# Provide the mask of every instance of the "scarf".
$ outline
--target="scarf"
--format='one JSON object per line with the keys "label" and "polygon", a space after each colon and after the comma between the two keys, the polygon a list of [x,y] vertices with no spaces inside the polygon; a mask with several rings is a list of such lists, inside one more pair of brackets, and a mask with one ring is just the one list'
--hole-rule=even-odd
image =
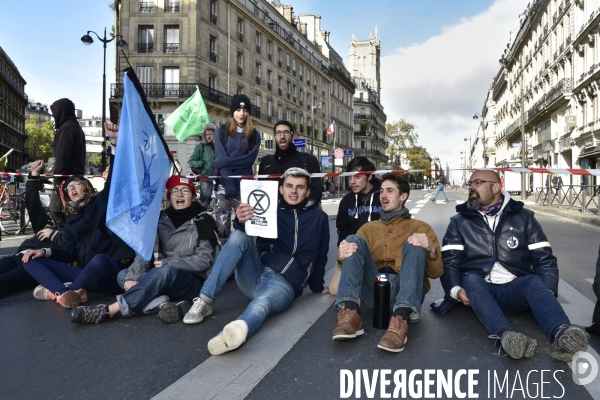
{"label": "scarf", "polygon": [[284,163],[291,159],[296,155],[297,151],[296,146],[295,146],[292,141],[287,149],[283,150],[282,150],[278,147],[276,147],[275,155],[275,159],[277,164]]}
{"label": "scarf", "polygon": [[291,205],[286,202],[283,197],[284,196],[281,196],[279,202],[279,207],[285,209],[301,209],[305,208],[308,204],[309,198],[308,200],[308,196],[306,199],[300,203],[296,205]]}
{"label": "scarf", "polygon": [[504,199],[504,195],[502,193],[501,196],[500,200],[496,203],[490,206],[481,209],[481,212],[485,214],[487,216],[494,216],[501,210],[503,203]]}
{"label": "scarf", "polygon": [[165,210],[165,212],[172,222],[175,228],[177,229],[187,221],[192,219],[198,214],[205,210],[205,209],[201,204],[194,200],[191,205],[184,209],[178,210],[174,209],[172,205]]}
{"label": "scarf", "polygon": [[77,214],[83,211],[89,205],[90,201],[94,198],[96,194],[94,193],[89,197],[85,197],[76,201],[69,201],[66,206],[69,214]]}
{"label": "scarf", "polygon": [[380,218],[385,221],[388,222],[393,220],[397,218],[403,218],[407,219],[411,218],[411,215],[406,207],[402,207],[401,209],[389,212],[384,212],[386,211],[381,210],[380,214]]}

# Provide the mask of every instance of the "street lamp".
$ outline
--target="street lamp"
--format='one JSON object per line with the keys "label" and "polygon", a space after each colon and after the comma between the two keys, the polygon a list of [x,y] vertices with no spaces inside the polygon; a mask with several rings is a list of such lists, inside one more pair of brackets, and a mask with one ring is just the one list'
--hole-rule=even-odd
{"label": "street lamp", "polygon": [[102,104],[102,130],[103,144],[102,159],[101,163],[102,173],[106,168],[106,152],[104,144],[106,137],[104,124],[106,117],[106,52],[107,44],[113,41],[117,36],[121,38],[116,43],[118,48],[124,48],[128,46],[128,43],[123,39],[122,35],[114,35],[111,39],[107,39],[106,34],[106,28],[104,28],[104,36],[102,39],[95,31],[87,31],[86,35],[82,36],[81,40],[84,45],[88,45],[92,44],[94,40],[89,34],[94,33],[97,37],[103,44],[104,51],[103,72],[103,81]]}
{"label": "street lamp", "polygon": [[[520,119],[521,133],[521,156],[522,168],[526,168],[526,155],[525,132],[525,123],[524,98],[523,79],[524,79],[522,67],[522,61],[520,57],[518,58],[519,66],[519,70],[521,75],[520,84],[520,107],[521,115]],[[526,176],[525,172],[521,172],[521,198],[524,202],[527,199]],[[499,61],[501,65],[508,69],[509,60],[505,58],[506,49],[502,57]]]}
{"label": "street lamp", "polygon": [[484,164],[483,167],[486,168],[487,166],[487,159],[486,146],[485,129],[484,122],[484,118],[481,114],[477,113],[475,113],[473,117],[474,121],[481,117],[481,121],[480,125],[482,129],[482,134],[483,154],[483,160]]}
{"label": "street lamp", "polygon": [[311,106],[311,122],[312,126],[311,139],[311,154],[315,155],[314,154],[313,146],[314,146],[315,127],[314,114],[315,110],[321,109],[322,107],[322,103],[318,103],[313,106]]}

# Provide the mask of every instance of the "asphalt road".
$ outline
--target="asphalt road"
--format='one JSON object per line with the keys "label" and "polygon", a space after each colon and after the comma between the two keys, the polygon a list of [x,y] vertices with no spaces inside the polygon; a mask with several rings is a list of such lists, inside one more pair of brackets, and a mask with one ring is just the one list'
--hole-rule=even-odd
{"label": "asphalt road", "polygon": [[[407,345],[403,352],[394,354],[378,350],[376,344],[385,331],[372,328],[372,312],[363,309],[365,335],[352,341],[335,342],[330,339],[336,323],[336,313],[332,306],[333,296],[305,292],[288,311],[270,318],[258,333],[238,350],[218,357],[210,357],[205,344],[227,323],[235,319],[249,303],[229,281],[214,305],[214,314],[200,325],[164,324],[154,316],[118,317],[111,321],[95,325],[78,326],[69,322],[69,312],[53,303],[34,300],[29,289],[0,299],[0,399],[60,398],[115,399],[181,398],[204,399],[314,399],[336,399],[345,394],[352,398],[381,398],[397,389],[399,397],[420,398],[431,392],[434,398],[460,398],[463,391],[467,398],[549,398],[579,399],[600,398],[597,378],[586,386],[575,385],[569,365],[549,358],[550,345],[530,313],[509,317],[515,328],[539,341],[535,357],[522,361],[500,356],[483,327],[467,307],[456,307],[443,317],[433,312],[428,305],[443,296],[440,281],[435,281],[423,304],[421,322],[410,326]],[[537,217],[548,236],[559,261],[561,278],[559,299],[573,323],[589,325],[595,297],[591,289],[600,229],[539,213]],[[465,192],[450,192],[450,204],[429,202],[427,191],[414,191],[407,205],[414,217],[429,222],[441,239],[457,202],[465,198]],[[23,238],[2,236],[0,255],[12,252]],[[331,238],[328,268],[333,267],[336,238],[334,219],[330,221]],[[89,304],[111,303],[115,297],[92,293]],[[592,336],[588,352],[598,361],[600,339]],[[322,207],[330,216],[337,213],[337,201],[328,199]],[[451,387],[447,393],[437,379],[449,378]],[[355,385],[359,381],[359,394]]]}

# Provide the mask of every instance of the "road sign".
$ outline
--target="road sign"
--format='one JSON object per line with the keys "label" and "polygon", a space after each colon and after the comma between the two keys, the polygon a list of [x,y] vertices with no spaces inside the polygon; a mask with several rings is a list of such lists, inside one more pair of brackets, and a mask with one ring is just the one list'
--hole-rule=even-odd
{"label": "road sign", "polygon": [[550,152],[554,151],[555,147],[555,141],[553,140],[543,140],[542,147],[542,151],[545,152]]}
{"label": "road sign", "polygon": [[352,158],[353,156],[353,150],[350,150],[344,149],[344,157],[348,157]]}
{"label": "road sign", "polygon": [[337,148],[335,151],[335,158],[336,158],[340,159],[344,157],[344,150],[340,148]]}
{"label": "road sign", "polygon": [[294,139],[293,141],[296,148],[306,148],[306,139]]}
{"label": "road sign", "polygon": [[511,147],[515,148],[519,148],[521,147],[521,143],[519,142],[513,142],[512,144],[511,142]]}

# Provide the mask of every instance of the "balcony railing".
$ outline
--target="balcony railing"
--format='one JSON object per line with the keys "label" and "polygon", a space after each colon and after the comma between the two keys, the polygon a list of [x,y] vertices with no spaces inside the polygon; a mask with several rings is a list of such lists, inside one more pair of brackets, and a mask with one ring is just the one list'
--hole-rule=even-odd
{"label": "balcony railing", "polygon": [[153,53],[154,51],[154,43],[138,43],[138,53]]}
{"label": "balcony railing", "polygon": [[289,101],[291,97],[291,94],[289,93],[287,93],[286,96]]}
{"label": "balcony railing", "polygon": [[290,67],[288,64],[286,67],[287,72],[290,72]]}
{"label": "balcony railing", "polygon": [[139,12],[142,13],[153,13],[154,11],[154,3],[152,2],[139,2]]}
{"label": "balcony railing", "polygon": [[166,13],[176,13],[180,12],[180,2],[165,2],[164,11]]}
{"label": "balcony railing", "polygon": [[260,85],[261,81],[261,77],[260,76],[256,76],[255,79],[256,84]]}
{"label": "balcony railing", "polygon": [[278,60],[278,67],[280,67],[281,69],[282,65],[282,60]]}
{"label": "balcony railing", "polygon": [[[147,98],[190,98],[196,91],[196,85],[200,90],[203,100],[212,104],[221,106],[228,110],[231,103],[232,96],[226,94],[201,83],[183,84],[145,83],[141,84]],[[111,84],[111,98],[123,98],[123,83]],[[251,109],[251,116],[257,118],[261,117],[261,108],[253,105]]]}
{"label": "balcony railing", "polygon": [[267,85],[268,90],[272,90],[272,83],[270,82],[268,82]]}
{"label": "balcony railing", "polygon": [[272,59],[272,53],[268,53],[267,56],[268,60],[271,61]]}
{"label": "balcony railing", "polygon": [[293,102],[296,102],[297,100],[297,99],[294,95],[292,99],[293,99]]}
{"label": "balcony railing", "polygon": [[217,16],[214,14],[210,14],[210,22],[216,25],[217,23]]}
{"label": "balcony railing", "polygon": [[238,32],[238,39],[240,42],[244,42],[244,34],[242,32]]}
{"label": "balcony railing", "polygon": [[280,88],[278,88],[278,95],[281,96],[282,94],[282,89]]}
{"label": "balcony railing", "polygon": [[261,49],[261,46],[258,44],[256,44],[256,52],[259,53],[260,53]]}
{"label": "balcony railing", "polygon": [[243,76],[243,70],[244,72],[243,68],[238,66],[237,69],[237,71],[238,75]]}
{"label": "balcony railing", "polygon": [[178,53],[180,50],[180,44],[178,43],[164,43],[164,53]]}
{"label": "balcony railing", "polygon": [[210,60],[213,62],[217,62],[218,58],[217,54],[214,52],[210,52]]}

